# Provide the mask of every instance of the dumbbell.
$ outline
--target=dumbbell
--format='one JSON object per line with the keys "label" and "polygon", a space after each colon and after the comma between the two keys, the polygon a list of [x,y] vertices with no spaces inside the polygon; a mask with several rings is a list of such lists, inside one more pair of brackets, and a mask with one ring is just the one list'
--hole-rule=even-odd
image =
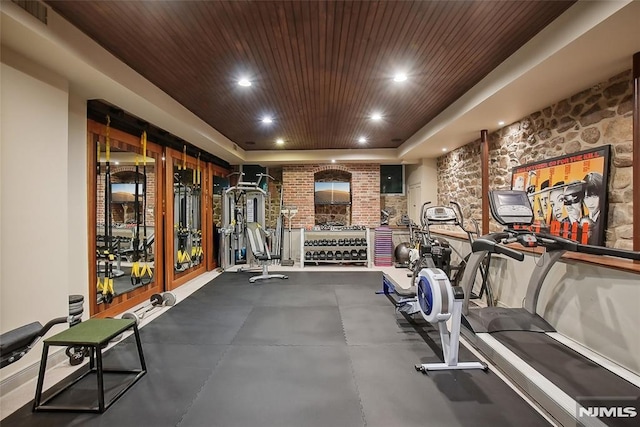
{"label": "dumbbell", "polygon": [[321,250],[318,255],[318,259],[321,260],[326,260],[326,252],[323,250]]}
{"label": "dumbbell", "polygon": [[150,298],[149,302],[141,307],[131,312],[127,312],[122,315],[122,319],[133,319],[138,323],[150,312],[154,310],[158,307],[167,306],[173,306],[176,302],[176,298],[174,294],[169,292],[164,292],[160,294],[153,294]]}
{"label": "dumbbell", "polygon": [[310,261],[308,260],[312,260],[312,253],[311,251],[307,251],[305,254],[305,260]]}
{"label": "dumbbell", "polygon": [[360,260],[366,260],[367,258],[367,251],[364,249],[360,249],[358,252],[358,256]]}
{"label": "dumbbell", "polygon": [[333,260],[334,258],[334,252],[332,251],[327,251],[326,256],[326,260]]}

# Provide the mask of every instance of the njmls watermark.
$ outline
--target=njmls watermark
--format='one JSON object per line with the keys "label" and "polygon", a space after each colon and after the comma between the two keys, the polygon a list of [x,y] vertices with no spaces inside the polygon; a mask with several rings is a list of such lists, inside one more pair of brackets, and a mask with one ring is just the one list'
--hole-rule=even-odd
{"label": "njmls watermark", "polygon": [[613,397],[607,396],[590,396],[588,397],[576,397],[576,418],[579,422],[579,425],[594,425],[593,421],[597,419],[601,420],[605,425],[626,426],[636,426],[640,425],[640,396],[617,396]]}

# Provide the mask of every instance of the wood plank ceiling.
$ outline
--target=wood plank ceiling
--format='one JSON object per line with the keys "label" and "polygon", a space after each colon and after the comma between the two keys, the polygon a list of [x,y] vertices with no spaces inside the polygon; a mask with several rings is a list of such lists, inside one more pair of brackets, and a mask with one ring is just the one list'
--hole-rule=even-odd
{"label": "wood plank ceiling", "polygon": [[[53,9],[113,54],[245,150],[396,148],[451,104],[572,5],[574,1],[109,1],[46,1]],[[403,70],[409,78],[403,82],[393,82],[393,75]],[[236,83],[244,75],[252,81],[252,87],[241,87]],[[273,123],[266,125],[259,121],[265,115],[273,116]],[[377,123],[369,119],[375,111],[383,115]],[[274,143],[277,137],[286,140],[282,147]],[[357,143],[361,136],[368,138],[366,144]]]}

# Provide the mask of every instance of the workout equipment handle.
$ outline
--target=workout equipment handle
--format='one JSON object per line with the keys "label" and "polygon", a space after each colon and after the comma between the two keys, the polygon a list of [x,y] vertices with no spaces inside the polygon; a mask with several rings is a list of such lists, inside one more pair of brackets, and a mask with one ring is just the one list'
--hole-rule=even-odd
{"label": "workout equipment handle", "polygon": [[540,239],[544,239],[543,243],[548,243],[548,246],[555,245],[568,251],[596,255],[602,255],[615,257],[632,260],[640,260],[640,252],[599,246],[580,244],[572,240],[567,239],[552,235],[537,233],[536,236]]}
{"label": "workout equipment handle", "polygon": [[57,324],[66,323],[69,321],[69,317],[60,317],[51,320],[45,324],[41,330],[38,335],[40,336],[44,336],[53,326]]}
{"label": "workout equipment handle", "polygon": [[475,252],[486,251],[499,254],[502,254],[518,261],[524,261],[524,255],[521,251],[514,250],[506,246],[496,243],[495,241],[489,240],[483,237],[475,240],[472,245],[472,251]]}
{"label": "workout equipment handle", "polygon": [[640,260],[640,252],[631,251],[627,250],[611,248],[597,246],[587,245],[583,245],[579,244],[577,248],[577,252],[598,255],[603,255],[617,257],[625,259],[634,260]]}
{"label": "workout equipment handle", "polygon": [[455,201],[450,201],[450,205],[452,205],[455,207],[458,218],[459,217],[458,221],[460,224],[461,228],[465,229],[464,228],[464,219],[461,207],[459,203]]}

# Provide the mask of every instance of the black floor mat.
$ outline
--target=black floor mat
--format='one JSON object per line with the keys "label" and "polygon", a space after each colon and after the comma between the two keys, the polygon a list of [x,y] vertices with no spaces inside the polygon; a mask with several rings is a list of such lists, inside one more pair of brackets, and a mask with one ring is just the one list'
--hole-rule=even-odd
{"label": "black floor mat", "polygon": [[[383,282],[380,272],[302,272],[288,272],[289,280],[271,280],[252,285],[247,279],[256,273],[224,273],[139,330],[149,372],[102,415],[63,413],[32,413],[30,403],[2,420],[2,427],[55,426],[204,426],[245,427],[334,426],[347,427],[380,426],[479,426],[548,425],[542,417],[491,372],[444,372],[422,375],[414,370],[414,364],[441,360],[439,336],[435,328],[422,321],[412,322],[397,313],[386,297],[375,294]],[[133,339],[129,337],[105,354],[105,364],[118,366],[136,362]],[[474,360],[470,352],[461,350],[461,360]]]}

